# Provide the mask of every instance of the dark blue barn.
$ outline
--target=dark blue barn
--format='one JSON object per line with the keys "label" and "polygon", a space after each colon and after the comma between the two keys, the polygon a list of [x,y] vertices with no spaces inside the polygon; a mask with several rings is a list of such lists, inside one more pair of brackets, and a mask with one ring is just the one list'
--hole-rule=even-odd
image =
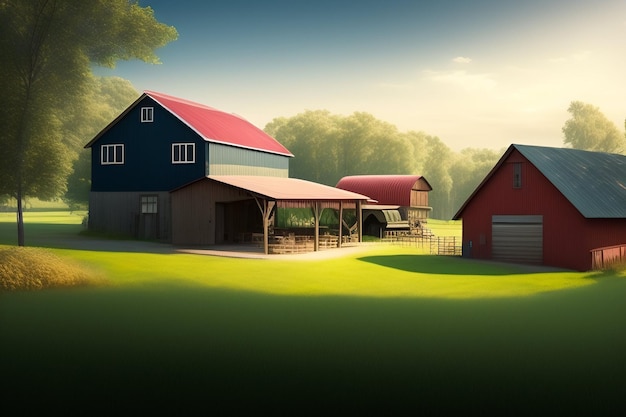
{"label": "dark blue barn", "polygon": [[84,147],[92,149],[92,182],[90,198],[89,226],[91,230],[151,239],[171,240],[171,208],[170,191],[209,175],[252,175],[276,177],[288,177],[289,160],[293,155],[276,140],[242,118],[201,104],[146,90],[138,99]]}

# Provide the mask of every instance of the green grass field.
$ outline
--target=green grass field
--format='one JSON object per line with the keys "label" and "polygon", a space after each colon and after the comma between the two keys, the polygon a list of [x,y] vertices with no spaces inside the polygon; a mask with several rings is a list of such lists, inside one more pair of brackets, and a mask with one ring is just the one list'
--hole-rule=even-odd
{"label": "green grass field", "polygon": [[[626,376],[626,281],[619,273],[528,272],[520,267],[425,255],[418,249],[386,245],[355,256],[313,261],[240,259],[183,254],[157,254],[53,248],[55,239],[80,238],[82,216],[47,212],[27,213],[27,241],[47,246],[55,254],[76,261],[106,276],[110,285],[99,287],[0,293],[0,367],[5,384],[3,406],[15,403],[25,408],[80,410],[84,413],[147,413],[150,409],[178,415],[189,414],[190,407],[200,407],[200,414],[230,415],[241,413],[294,415],[313,414],[346,415],[372,413],[377,415],[469,413],[511,415],[613,414],[621,410]],[[14,218],[0,214],[0,244],[13,245]]]}

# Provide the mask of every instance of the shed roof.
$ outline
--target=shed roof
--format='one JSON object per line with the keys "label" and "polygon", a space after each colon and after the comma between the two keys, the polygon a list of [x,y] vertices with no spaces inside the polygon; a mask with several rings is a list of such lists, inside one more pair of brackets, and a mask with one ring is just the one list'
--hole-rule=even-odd
{"label": "shed roof", "polygon": [[236,175],[211,175],[206,178],[248,191],[257,195],[274,200],[305,201],[353,201],[358,200],[371,202],[372,201],[368,196],[300,179],[280,177]]}
{"label": "shed roof", "polygon": [[354,176],[347,176],[340,179],[336,186],[337,188],[367,195],[376,200],[380,204],[388,205],[411,206],[411,191],[420,179],[424,181],[430,191],[432,188],[426,179],[419,175],[356,175]]}
{"label": "shed roof", "polygon": [[512,144],[491,171],[462,206],[453,218],[460,219],[463,209],[514,150],[518,151],[544,175],[585,218],[626,218],[626,156],[617,154],[587,151],[568,148],[559,148]]}
{"label": "shed roof", "polygon": [[89,147],[106,131],[140,102],[144,98],[148,96],[193,130],[206,141],[277,154],[291,157],[294,155],[275,139],[238,115],[227,113],[205,105],[165,94],[152,91],[146,91],[125,111],[84,147]]}

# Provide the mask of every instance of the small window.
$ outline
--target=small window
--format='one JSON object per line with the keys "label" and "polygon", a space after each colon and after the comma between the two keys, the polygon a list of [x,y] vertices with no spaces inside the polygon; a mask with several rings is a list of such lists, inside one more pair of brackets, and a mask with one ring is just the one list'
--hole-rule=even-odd
{"label": "small window", "polygon": [[153,122],[154,112],[154,108],[152,107],[142,107],[141,110],[141,122],[144,123],[149,122]]}
{"label": "small window", "polygon": [[101,165],[120,164],[124,164],[124,144],[112,144],[110,145],[101,145]]}
{"label": "small window", "polygon": [[513,188],[521,188],[522,186],[522,163],[513,163]]}
{"label": "small window", "polygon": [[173,143],[172,146],[172,163],[176,164],[195,163],[195,143]]}
{"label": "small window", "polygon": [[158,197],[153,195],[149,196],[141,196],[141,212],[142,214],[153,213],[157,213],[158,211]]}

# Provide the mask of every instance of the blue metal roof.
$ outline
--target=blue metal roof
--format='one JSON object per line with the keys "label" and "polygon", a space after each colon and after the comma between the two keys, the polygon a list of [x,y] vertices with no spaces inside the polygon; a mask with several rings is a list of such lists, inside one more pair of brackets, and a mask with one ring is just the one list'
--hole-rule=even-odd
{"label": "blue metal roof", "polygon": [[626,218],[626,155],[586,151],[574,149],[523,145],[514,144],[513,146],[538,169],[575,207],[585,218]]}

